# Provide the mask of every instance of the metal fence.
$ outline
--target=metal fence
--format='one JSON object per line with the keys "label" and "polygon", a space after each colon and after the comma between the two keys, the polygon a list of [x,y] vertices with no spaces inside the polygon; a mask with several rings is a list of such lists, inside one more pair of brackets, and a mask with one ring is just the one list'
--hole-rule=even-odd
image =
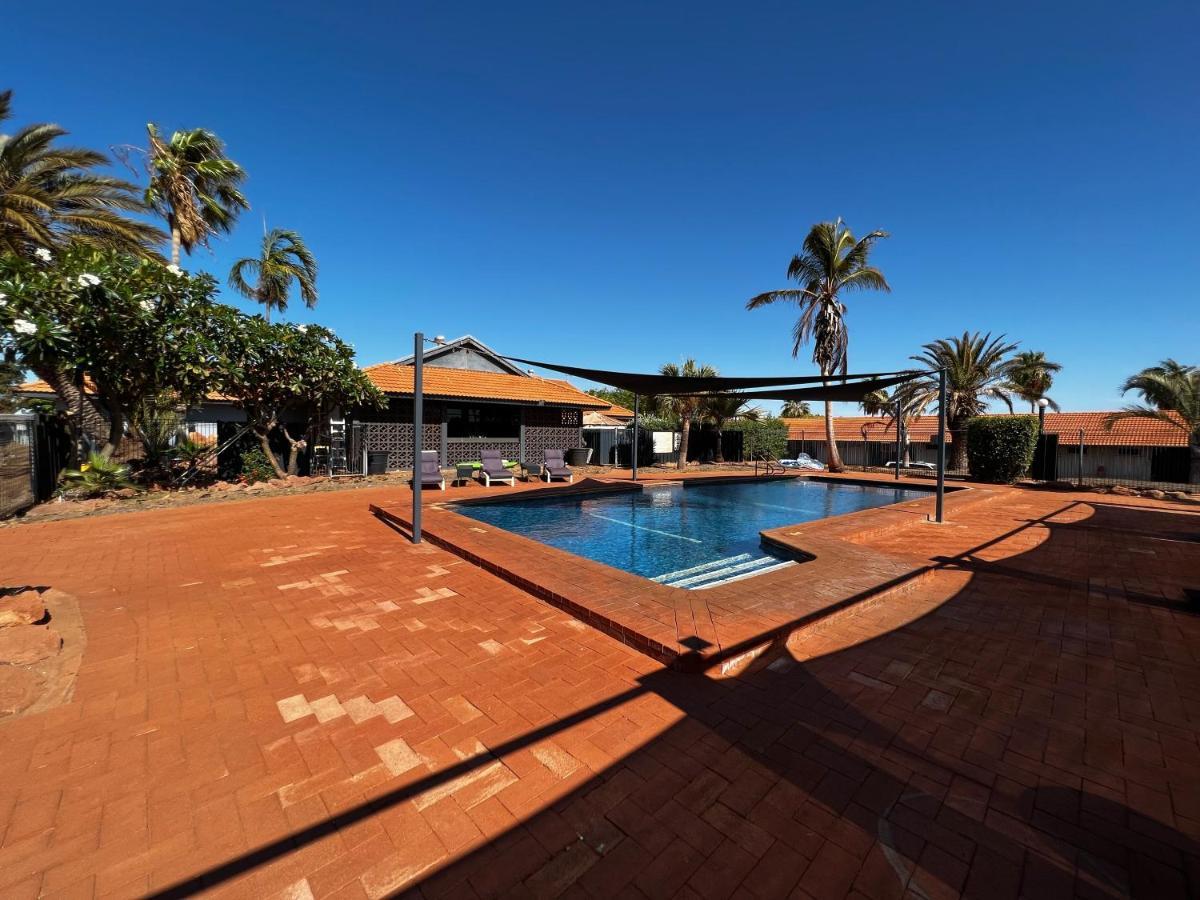
{"label": "metal fence", "polygon": [[[1200,492],[1200,473],[1192,473],[1190,453],[1188,446],[1154,446],[1141,443],[1121,443],[1090,441],[1083,432],[1075,435],[1045,434],[1040,441],[1027,477],[1040,482],[1068,482],[1081,487],[1122,485],[1139,489]],[[893,470],[897,454],[895,442],[864,441],[837,441],[838,452],[848,469]],[[907,475],[933,474],[937,456],[937,444],[930,442],[911,442],[907,454],[910,465],[901,469]],[[804,452],[823,463],[827,463],[827,446],[825,440],[789,440],[789,455]],[[946,473],[953,477],[968,477],[969,471],[950,469]],[[953,453],[947,447],[947,466],[951,464]]]}
{"label": "metal fence", "polygon": [[38,421],[36,415],[6,414],[0,416],[0,518],[12,515],[34,504],[38,493],[37,462],[37,445]]}

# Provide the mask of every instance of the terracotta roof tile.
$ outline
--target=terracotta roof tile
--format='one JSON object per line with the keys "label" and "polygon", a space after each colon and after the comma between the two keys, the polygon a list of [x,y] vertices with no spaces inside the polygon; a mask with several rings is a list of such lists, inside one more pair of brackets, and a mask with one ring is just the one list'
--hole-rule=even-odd
{"label": "terracotta roof tile", "polygon": [[[1045,432],[1059,435],[1059,446],[1078,445],[1079,433],[1083,429],[1085,445],[1150,446],[1187,446],[1187,436],[1184,430],[1164,422],[1146,419],[1130,419],[1118,421],[1109,430],[1104,424],[1109,412],[1083,412],[1049,413],[1045,417]],[[854,416],[834,418],[836,440],[853,442],[863,440],[863,426],[867,427],[867,441],[895,441],[895,431],[886,417]],[[824,441],[824,419],[820,417],[786,419],[789,440]],[[927,442],[937,433],[937,416],[920,416],[909,423],[910,442]]]}
{"label": "terracotta roof tile", "polygon": [[[424,367],[423,388],[425,395],[436,397],[523,402],[602,409],[607,405],[604,401],[585,393],[564,381],[533,376],[522,376],[436,366]],[[413,391],[413,370],[411,366],[382,363],[366,367],[364,371],[375,386],[386,393],[396,395],[411,395]]]}

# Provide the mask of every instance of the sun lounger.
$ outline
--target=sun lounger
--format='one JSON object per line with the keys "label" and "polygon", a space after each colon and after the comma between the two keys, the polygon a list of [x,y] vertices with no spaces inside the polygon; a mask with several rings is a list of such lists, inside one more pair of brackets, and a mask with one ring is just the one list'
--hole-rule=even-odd
{"label": "sun lounger", "polygon": [[446,489],[445,480],[440,470],[437,451],[421,451],[421,456],[419,470],[419,475],[422,487],[436,487],[443,491]]}
{"label": "sun lounger", "polygon": [[573,482],[573,471],[565,465],[563,450],[549,450],[544,450],[543,478],[548,482],[556,478],[566,480],[570,483]]}
{"label": "sun lounger", "polygon": [[480,476],[486,486],[490,486],[493,481],[500,482],[506,482],[511,486],[515,486],[515,476],[513,472],[505,467],[499,450],[485,450],[481,454],[481,461]]}

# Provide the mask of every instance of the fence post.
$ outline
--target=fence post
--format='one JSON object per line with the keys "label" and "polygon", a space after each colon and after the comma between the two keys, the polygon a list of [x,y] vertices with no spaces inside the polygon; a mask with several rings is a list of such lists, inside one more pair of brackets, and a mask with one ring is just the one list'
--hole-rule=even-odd
{"label": "fence post", "polygon": [[945,443],[947,419],[946,407],[947,401],[947,384],[946,371],[943,367],[939,372],[938,446],[937,451],[937,479],[935,509],[936,522],[941,524],[944,520],[944,491],[946,460],[946,450]]}
{"label": "fence post", "polygon": [[1083,488],[1084,450],[1084,431],[1081,427],[1079,431],[1078,469],[1077,487]]}
{"label": "fence post", "polygon": [[418,332],[414,334],[414,369],[413,420],[414,432],[412,474],[412,544],[420,544],[422,539],[421,530],[421,491],[422,487],[421,454],[423,447],[423,334]]}

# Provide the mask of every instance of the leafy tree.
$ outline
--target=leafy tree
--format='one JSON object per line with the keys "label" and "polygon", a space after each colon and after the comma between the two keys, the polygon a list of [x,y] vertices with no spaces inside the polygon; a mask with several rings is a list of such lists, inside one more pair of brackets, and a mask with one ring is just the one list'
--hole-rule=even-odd
{"label": "leafy tree", "polygon": [[[825,222],[814,225],[805,239],[800,253],[794,256],[787,270],[787,278],[800,284],[799,288],[770,291],[751,298],[746,305],[749,310],[780,302],[793,302],[800,308],[800,315],[793,327],[793,357],[797,356],[802,346],[810,340],[813,344],[813,360],[822,376],[846,374],[848,359],[848,334],[845,322],[846,307],[840,297],[856,291],[873,290],[891,292],[883,273],[869,264],[870,251],[877,240],[888,237],[887,232],[876,230],[858,240],[840,218],[835,222]],[[826,432],[829,470],[835,472],[844,469],[836,444],[831,403],[825,402]]]}
{"label": "leafy tree", "polygon": [[1031,412],[1036,412],[1037,400],[1045,398],[1050,409],[1059,411],[1059,405],[1047,395],[1052,386],[1055,375],[1063,369],[1061,364],[1047,360],[1044,351],[1023,351],[1015,354],[1010,361],[1008,390],[1018,398],[1029,403]]}
{"label": "leafy tree", "polygon": [[964,470],[968,467],[968,452],[966,436],[967,421],[985,411],[988,400],[1000,400],[1012,411],[1012,404],[1009,388],[1009,363],[1006,357],[1016,349],[1016,343],[1006,341],[1005,336],[964,332],[961,337],[941,339],[925,344],[922,352],[909,358],[930,370],[928,374],[898,386],[896,393],[912,416],[920,415],[937,402],[939,387],[938,370],[944,368],[947,376],[947,424],[953,437],[951,469]]}
{"label": "leafy tree", "polygon": [[[680,421],[681,438],[677,461],[677,468],[683,470],[686,465],[691,423],[693,419],[701,413],[707,398],[695,396],[662,397],[663,409]],[[687,359],[682,366],[672,363],[664,364],[660,370],[662,375],[674,377],[714,377],[719,373],[710,365],[698,365],[693,359]]]}
{"label": "leafy tree", "polygon": [[0,413],[11,413],[22,407],[22,400],[14,393],[21,380],[21,369],[14,363],[0,359]]}
{"label": "leafy tree", "polygon": [[762,409],[748,405],[749,401],[734,392],[702,399],[700,411],[701,417],[713,423],[716,436],[716,447],[714,462],[724,463],[722,440],[725,424],[732,420],[758,421],[763,415]]}
{"label": "leafy tree", "polygon": [[[116,249],[139,255],[154,255],[153,247],[165,237],[157,228],[123,214],[146,210],[135,185],[94,171],[110,162],[103,154],[91,150],[59,146],[58,141],[68,133],[54,124],[30,124],[10,135],[0,134],[0,252],[31,259],[38,250],[58,250],[72,241],[96,248]],[[0,92],[0,127],[11,115],[11,90]]]}
{"label": "leafy tree", "polygon": [[[296,472],[299,452],[305,448],[305,436],[319,419],[338,406],[382,406],[384,398],[355,364],[353,349],[325,327],[266,323],[261,317],[244,315],[231,308],[221,306],[209,325],[209,334],[218,354],[215,369],[218,374],[217,390],[243,410],[265,456],[279,477]],[[286,472],[270,446],[270,436],[278,428],[290,445]],[[304,433],[295,438],[283,423],[286,417],[303,416],[308,424]]]}
{"label": "leafy tree", "polygon": [[[240,258],[230,270],[229,283],[240,294],[263,305],[265,309],[265,318],[269,323],[272,309],[278,310],[281,314],[286,311],[293,283],[298,285],[301,298],[308,308],[314,308],[319,300],[316,286],[317,266],[315,258],[297,231],[274,229],[264,236],[259,258]],[[253,279],[252,285],[246,277]]]}
{"label": "leafy tree", "polygon": [[802,418],[813,417],[814,415],[811,405],[806,401],[790,400],[784,402],[780,415],[782,418]]}
{"label": "leafy tree", "polygon": [[[591,395],[611,404],[622,406],[632,411],[635,407],[635,396],[633,392],[624,389],[608,388],[589,390]],[[642,395],[637,400],[638,413],[640,417],[656,416],[662,412],[659,398],[651,395]]]}
{"label": "leafy tree", "polygon": [[[74,416],[81,409],[86,441],[109,457],[130,422],[136,437],[140,436],[130,414],[146,398],[168,391],[183,405],[198,403],[212,383],[211,348],[205,327],[217,305],[211,300],[217,283],[209,275],[187,276],[176,267],[114,251],[73,246],[54,258],[29,260],[10,255],[0,257],[0,294],[6,295],[0,308],[0,344],[51,386]],[[96,396],[82,394],[83,372],[95,383]]]}
{"label": "leafy tree", "polygon": [[1200,484],[1200,367],[1185,365],[1170,358],[1129,377],[1121,386],[1122,393],[1134,391],[1141,395],[1144,404],[1127,406],[1107,418],[1106,427],[1111,428],[1116,421],[1132,418],[1142,418],[1165,422],[1187,434],[1190,456],[1189,484]]}
{"label": "leafy tree", "polygon": [[250,206],[239,189],[246,175],[241,166],[226,156],[224,144],[216,134],[203,128],[174,132],[169,140],[164,140],[157,126],[152,123],[147,125],[149,148],[147,155],[150,183],[145,195],[146,204],[166,220],[170,233],[172,264],[179,265],[181,248],[190,254],[197,245],[207,246],[210,235],[230,232],[240,213]]}

